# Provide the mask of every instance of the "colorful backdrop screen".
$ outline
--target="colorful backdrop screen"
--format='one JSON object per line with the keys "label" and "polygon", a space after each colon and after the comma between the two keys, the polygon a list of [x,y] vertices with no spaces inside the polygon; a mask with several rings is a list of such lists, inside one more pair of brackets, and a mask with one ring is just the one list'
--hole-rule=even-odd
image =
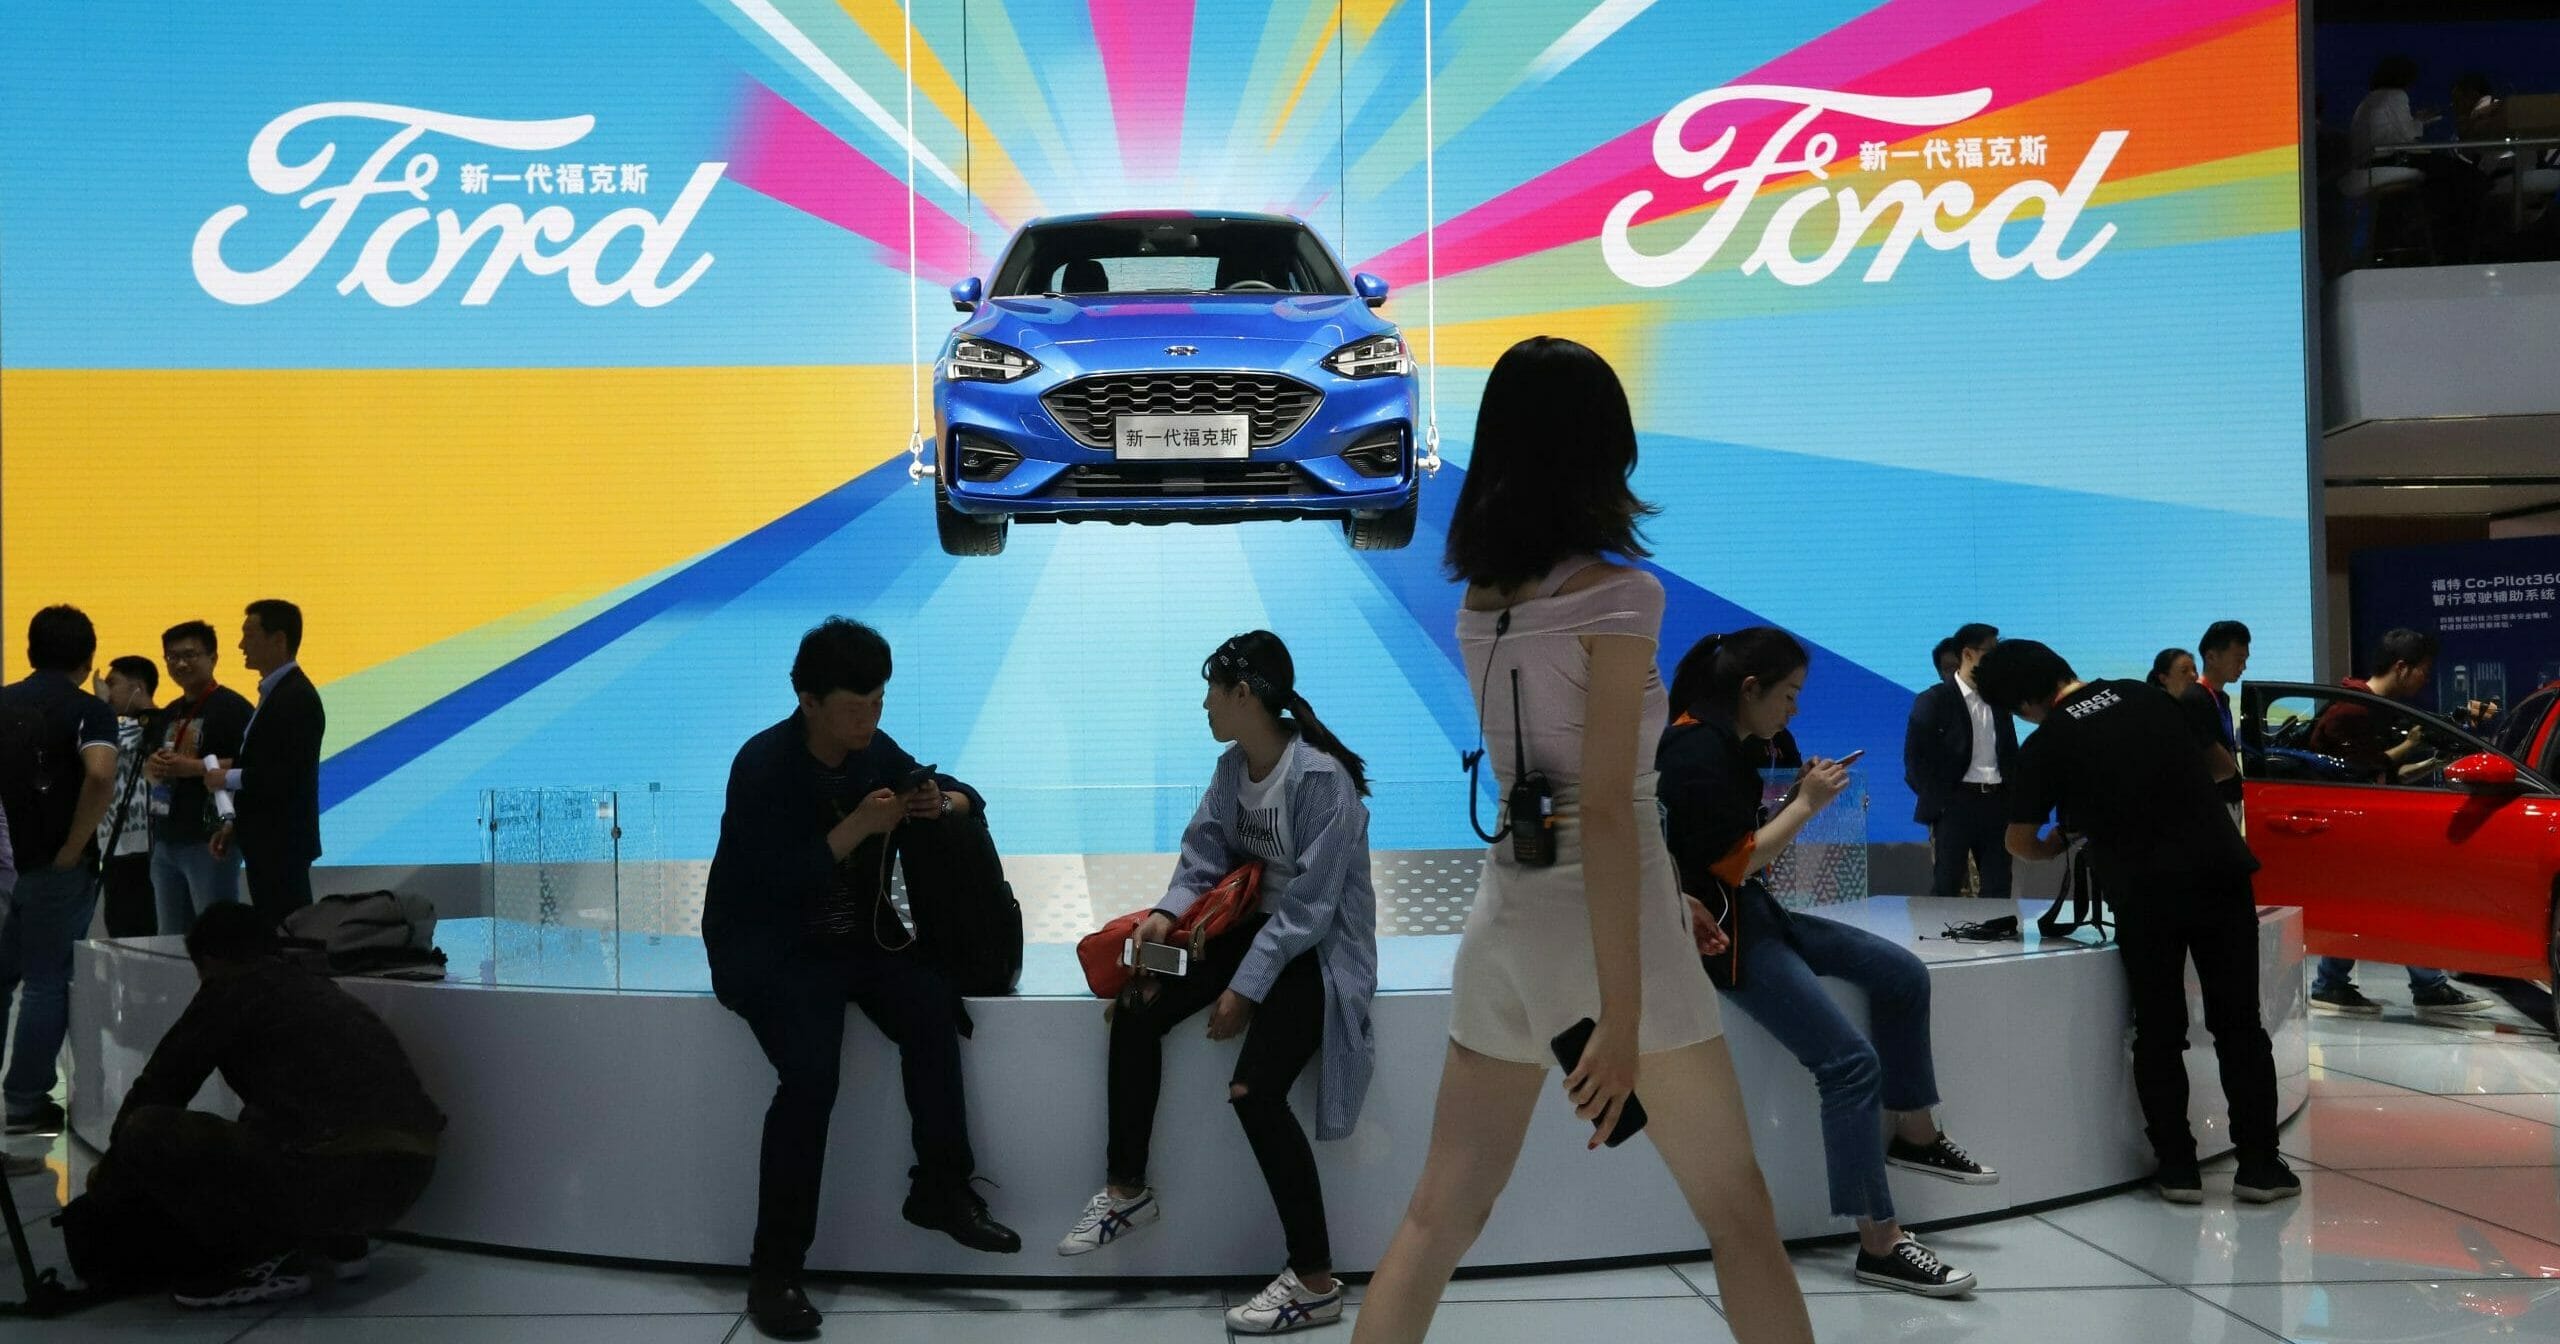
{"label": "colorful backdrop screen", "polygon": [[[830,612],[874,622],[897,646],[887,725],[911,750],[986,789],[1001,842],[1017,854],[1168,851],[1215,753],[1198,712],[1201,658],[1228,633],[1268,626],[1297,648],[1304,691],[1380,780],[1375,842],[1393,850],[1470,844],[1458,758],[1475,736],[1437,552],[1491,361],[1524,335],[1570,335],[1612,359],[1635,398],[1656,569],[1670,594],[1665,663],[1705,632],[1771,621],[1819,648],[1798,735],[1815,752],[1870,748],[1874,837],[1913,839],[1897,744],[1933,644],[1968,619],[2047,639],[2092,672],[2130,673],[2225,615],[2249,621],[2262,674],[2309,673],[2295,6],[2263,0],[1813,0],[1755,7],[1620,0],[1398,0],[935,0],[907,27],[893,0],[520,0],[381,7],[280,0],[254,6],[0,6],[0,452],[8,648],[35,606],[72,600],[97,617],[107,655],[146,652],[181,618],[234,628],[248,599],[287,595],[309,614],[304,660],[328,696],[328,862],[476,862],[483,790],[536,784],[716,791],[739,741],[788,711],[787,664],[799,632]],[[1410,551],[1355,554],[1330,524],[1017,526],[1002,557],[948,559],[907,457],[928,362],[956,316],[942,294],[1041,214],[1168,205],[1290,211],[1395,290],[1385,312],[1436,358],[1427,382],[1445,456]],[[708,853],[707,814],[669,852]]]}

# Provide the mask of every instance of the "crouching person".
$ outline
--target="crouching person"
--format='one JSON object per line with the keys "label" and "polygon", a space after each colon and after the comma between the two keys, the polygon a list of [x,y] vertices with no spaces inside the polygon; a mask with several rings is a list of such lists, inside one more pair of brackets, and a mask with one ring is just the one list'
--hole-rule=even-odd
{"label": "crouching person", "polygon": [[807,632],[790,671],[798,706],[789,717],[749,739],[735,757],[706,893],[703,933],[716,996],[744,1019],[779,1076],[763,1127],[748,1309],[759,1330],[778,1338],[807,1337],[821,1325],[800,1284],[806,1255],[815,1235],[831,1114],[837,1094],[848,1001],[899,1048],[916,1165],[902,1216],[974,1250],[1011,1254],[1020,1238],[995,1220],[974,1189],[959,1040],[963,1004],[947,979],[921,959],[884,891],[891,835],[906,826],[930,826],[980,807],[975,795],[924,770],[879,728],[892,662],[888,643],[868,626],[837,618]]}
{"label": "crouching person", "polygon": [[[367,1238],[396,1222],[420,1198],[432,1174],[445,1117],[429,1099],[396,1038],[372,1011],[329,979],[275,958],[270,920],[249,906],[224,903],[206,911],[186,938],[201,986],[132,1085],[85,1195],[63,1212],[65,1239],[75,1272],[96,1287],[130,1291],[174,1283],[173,1298],[183,1307],[217,1309],[305,1295],[322,1268],[345,1281],[368,1267]],[[238,1122],[185,1107],[216,1071],[244,1104]]]}

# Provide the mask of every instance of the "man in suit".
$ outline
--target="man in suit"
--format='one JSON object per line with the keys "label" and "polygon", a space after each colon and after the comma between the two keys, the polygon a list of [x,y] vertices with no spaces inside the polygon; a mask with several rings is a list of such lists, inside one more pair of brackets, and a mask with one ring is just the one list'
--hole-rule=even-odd
{"label": "man in suit", "polygon": [[1905,780],[1918,799],[1914,819],[1930,828],[1933,852],[1933,895],[1948,897],[1962,895],[1969,857],[1980,874],[1980,896],[2006,900],[2011,894],[2011,858],[2005,846],[2008,801],[2006,793],[2018,746],[2011,715],[1996,712],[1976,691],[1972,677],[1983,656],[1999,641],[1997,629],[1977,622],[1963,627],[1953,637],[1956,665],[1953,674],[1916,697],[1906,733]]}
{"label": "man in suit", "polygon": [[260,674],[260,704],[249,722],[237,759],[222,763],[210,786],[233,791],[236,816],[214,839],[217,855],[237,844],[252,905],[274,922],[313,902],[310,869],[321,853],[318,776],[326,716],[316,687],[297,665],[304,620],[297,605],[271,598],[248,605],[239,646],[247,668]]}

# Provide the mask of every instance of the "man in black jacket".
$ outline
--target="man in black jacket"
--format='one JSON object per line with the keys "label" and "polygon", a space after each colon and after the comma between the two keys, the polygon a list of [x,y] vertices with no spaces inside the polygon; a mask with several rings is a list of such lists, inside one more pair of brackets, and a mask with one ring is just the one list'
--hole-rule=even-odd
{"label": "man in black jacket", "polygon": [[321,854],[319,772],[326,717],[319,692],[297,663],[304,625],[301,610],[289,601],[254,601],[246,610],[240,646],[246,667],[261,674],[259,706],[248,724],[237,758],[222,763],[208,786],[233,792],[236,817],[213,841],[217,856],[237,845],[245,866],[245,879],[252,905],[274,923],[313,901],[310,868]]}
{"label": "man in black jacket", "polygon": [[1934,896],[1961,896],[1969,857],[1980,874],[1980,896],[2007,900],[2011,891],[2011,859],[2002,842],[2007,822],[2006,782],[2015,765],[2017,734],[2009,713],[1995,711],[1976,691],[1972,676],[1981,659],[1998,641],[1998,630],[1986,624],[1967,624],[1952,637],[1957,664],[1952,676],[1920,693],[1911,711],[1904,750],[1906,782],[1918,799],[1914,819],[1931,828]]}
{"label": "man in black jacket", "polygon": [[715,994],[746,1021],[778,1073],[778,1087],[765,1117],[748,1310],[760,1329],[780,1339],[812,1335],[821,1320],[799,1287],[804,1258],[814,1237],[830,1117],[838,1087],[846,1002],[856,1005],[899,1047],[917,1165],[902,1216],[979,1251],[1018,1252],[1019,1236],[995,1221],[974,1189],[958,1044],[962,1005],[947,979],[916,957],[910,937],[885,895],[890,836],[904,826],[937,826],[982,811],[983,801],[958,781],[928,773],[878,728],[892,663],[889,645],[871,628],[837,617],[806,634],[791,669],[797,712],[748,740],[735,757],[706,894],[703,929]]}

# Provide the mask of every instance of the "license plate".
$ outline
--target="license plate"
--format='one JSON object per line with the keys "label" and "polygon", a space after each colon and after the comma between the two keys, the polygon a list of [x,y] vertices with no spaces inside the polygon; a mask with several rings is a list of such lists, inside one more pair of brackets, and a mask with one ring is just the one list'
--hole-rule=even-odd
{"label": "license plate", "polygon": [[1241,459],[1249,456],[1251,423],[1248,415],[1155,415],[1117,415],[1114,422],[1115,457],[1122,460],[1172,460]]}

